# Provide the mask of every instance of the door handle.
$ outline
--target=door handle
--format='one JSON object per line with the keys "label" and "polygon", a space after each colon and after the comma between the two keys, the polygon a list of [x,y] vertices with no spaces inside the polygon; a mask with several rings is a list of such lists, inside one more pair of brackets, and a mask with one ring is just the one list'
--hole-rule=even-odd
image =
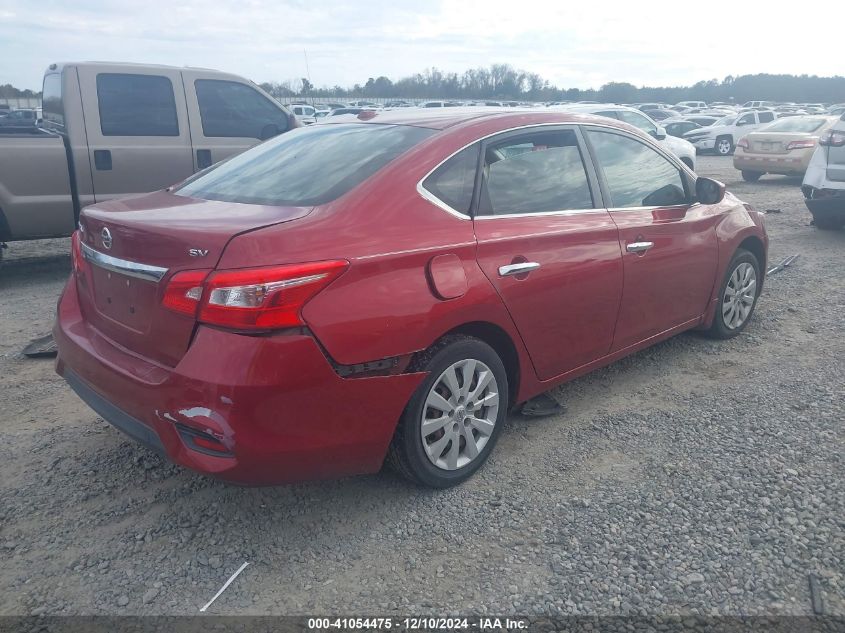
{"label": "door handle", "polygon": [[628,243],[626,247],[627,252],[636,253],[644,253],[654,246],[653,242],[642,241],[644,242],[636,242]]}
{"label": "door handle", "polygon": [[203,169],[208,167],[212,165],[212,158],[210,149],[196,149],[197,166],[199,170]]}
{"label": "door handle", "polygon": [[511,276],[529,272],[540,268],[541,264],[534,262],[524,262],[522,263],[516,263],[503,266],[500,266],[498,270],[500,276]]}
{"label": "door handle", "polygon": [[94,158],[95,168],[98,170],[105,171],[112,170],[112,156],[110,150],[94,150]]}

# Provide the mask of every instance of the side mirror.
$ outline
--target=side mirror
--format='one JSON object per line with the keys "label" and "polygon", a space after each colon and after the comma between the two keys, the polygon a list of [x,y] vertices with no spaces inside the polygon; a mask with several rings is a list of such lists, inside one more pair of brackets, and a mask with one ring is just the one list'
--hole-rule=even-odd
{"label": "side mirror", "polygon": [[726,189],[724,184],[718,181],[704,177],[699,177],[696,181],[695,190],[696,188],[696,197],[701,204],[711,205],[720,203],[724,198]]}
{"label": "side mirror", "polygon": [[658,126],[655,131],[652,132],[652,136],[657,140],[664,140],[668,134],[663,126]]}

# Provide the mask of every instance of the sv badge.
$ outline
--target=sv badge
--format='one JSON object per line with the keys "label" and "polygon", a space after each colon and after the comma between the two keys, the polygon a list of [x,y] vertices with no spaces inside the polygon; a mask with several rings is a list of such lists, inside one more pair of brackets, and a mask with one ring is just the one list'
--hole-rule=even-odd
{"label": "sv badge", "polygon": [[207,249],[202,249],[192,248],[188,250],[190,257],[204,257],[208,254],[209,250]]}

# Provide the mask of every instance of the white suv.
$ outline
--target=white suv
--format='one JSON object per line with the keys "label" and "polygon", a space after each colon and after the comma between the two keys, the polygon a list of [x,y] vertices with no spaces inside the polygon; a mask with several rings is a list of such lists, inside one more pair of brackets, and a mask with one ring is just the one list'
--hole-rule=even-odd
{"label": "white suv", "polygon": [[666,130],[645,114],[637,109],[629,107],[610,104],[573,104],[562,106],[553,106],[549,109],[561,110],[575,113],[600,115],[620,120],[636,127],[655,138],[663,148],[675,155],[694,172],[696,164],[696,150],[690,143],[683,139],[667,135]]}
{"label": "white suv", "polygon": [[294,104],[289,107],[299,122],[306,126],[316,122],[316,109],[310,105],[300,104]]}
{"label": "white suv", "polygon": [[815,226],[820,229],[837,229],[845,226],[845,114],[842,119],[820,137],[818,144],[806,171],[802,186],[806,205],[813,216]]}
{"label": "white suv", "polygon": [[719,155],[727,156],[733,152],[737,141],[748,133],[774,121],[778,115],[772,111],[751,111],[743,114],[726,116],[709,126],[686,133],[683,138],[692,143],[698,151],[712,151]]}

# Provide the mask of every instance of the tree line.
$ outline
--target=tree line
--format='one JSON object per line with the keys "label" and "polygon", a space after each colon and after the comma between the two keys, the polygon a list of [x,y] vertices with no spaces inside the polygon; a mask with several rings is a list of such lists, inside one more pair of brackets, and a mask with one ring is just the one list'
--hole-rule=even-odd
{"label": "tree line", "polygon": [[[486,68],[469,69],[461,73],[444,72],[433,68],[394,81],[385,76],[371,77],[363,84],[317,88],[306,78],[261,84],[262,88],[277,98],[368,98],[424,99],[432,98],[474,100],[479,99],[540,101],[594,101],[618,103],[657,102],[674,103],[685,100],[721,101],[742,103],[749,100],[834,103],[845,102],[845,76],[823,77],[812,75],[764,74],[729,76],[721,80],[700,81],[690,86],[660,87],[638,87],[626,82],[610,82],[597,89],[558,88],[536,73],[516,69],[507,64],[494,64]],[[0,85],[0,98],[40,97],[41,93],[27,89],[21,90],[9,84]]]}
{"label": "tree line", "polygon": [[750,100],[767,100],[787,102],[815,102],[832,103],[845,102],[845,76],[823,77],[812,75],[764,74],[732,76],[719,80],[700,81],[690,86],[658,87],[640,87],[624,82],[610,82],[596,89],[562,88],[552,85],[538,74],[516,69],[507,64],[494,64],[487,68],[468,69],[462,73],[444,72],[434,68],[393,81],[385,76],[371,77],[364,83],[348,87],[338,86],[317,88],[306,78],[261,84],[262,89],[279,98],[301,97],[316,98],[337,97],[417,99],[423,98],[520,100],[533,101],[580,101],[587,100],[618,103],[655,102],[674,103],[685,100],[721,101],[741,103]]}

